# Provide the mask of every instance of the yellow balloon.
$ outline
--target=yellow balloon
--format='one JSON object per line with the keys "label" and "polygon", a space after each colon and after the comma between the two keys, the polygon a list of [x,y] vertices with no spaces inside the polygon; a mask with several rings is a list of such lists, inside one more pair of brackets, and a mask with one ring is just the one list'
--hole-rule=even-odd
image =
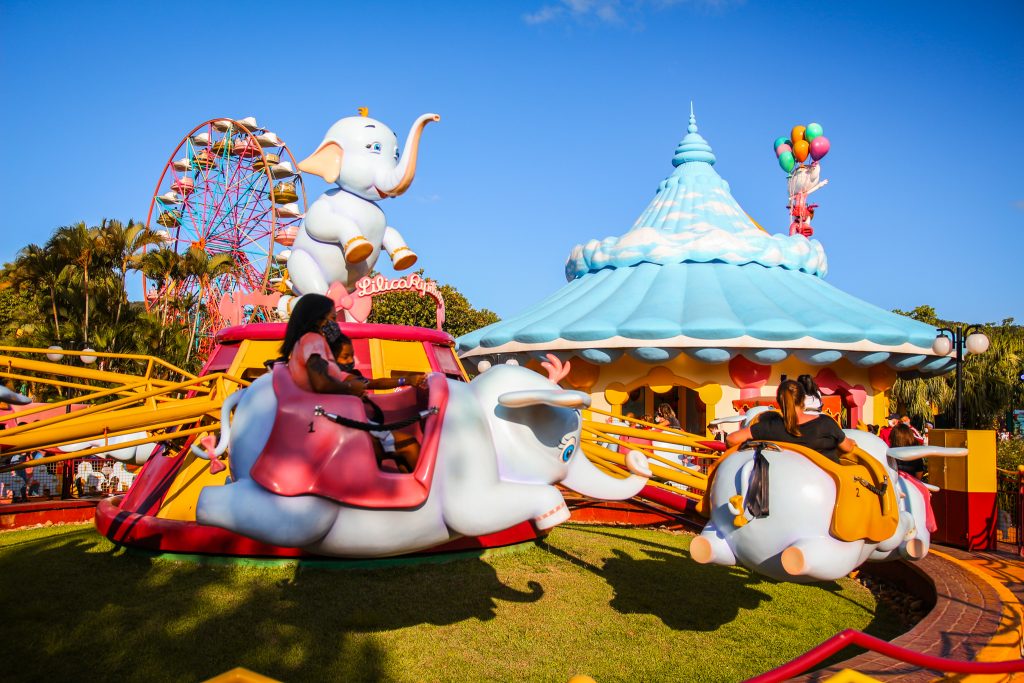
{"label": "yellow balloon", "polygon": [[794,145],[794,154],[795,152],[795,146],[798,141],[804,141],[804,134],[806,127],[802,125],[798,125],[793,128],[791,132],[791,140]]}

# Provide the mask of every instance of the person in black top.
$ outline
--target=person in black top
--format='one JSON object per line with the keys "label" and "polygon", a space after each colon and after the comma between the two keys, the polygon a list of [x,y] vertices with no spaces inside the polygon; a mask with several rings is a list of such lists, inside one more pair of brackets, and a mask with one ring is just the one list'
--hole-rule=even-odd
{"label": "person in black top", "polygon": [[727,445],[736,446],[752,439],[795,443],[815,450],[838,463],[840,454],[851,452],[856,446],[854,441],[848,438],[836,422],[826,415],[808,413],[804,411],[805,393],[803,388],[797,381],[787,380],[780,385],[777,394],[777,400],[781,408],[781,413],[767,412],[749,427],[734,432],[727,437]]}

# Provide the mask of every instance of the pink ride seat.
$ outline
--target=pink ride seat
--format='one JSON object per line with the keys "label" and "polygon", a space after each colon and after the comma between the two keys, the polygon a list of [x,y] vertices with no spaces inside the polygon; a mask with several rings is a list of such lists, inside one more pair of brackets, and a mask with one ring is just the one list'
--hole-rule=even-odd
{"label": "pink ride seat", "polygon": [[270,491],[284,496],[318,495],[343,504],[361,507],[400,509],[421,505],[428,496],[435,468],[439,438],[448,396],[448,387],[444,376],[436,373],[429,376],[426,392],[410,389],[371,397],[384,411],[385,422],[394,422],[416,415],[421,410],[436,406],[438,412],[401,431],[417,437],[420,442],[420,455],[412,474],[382,471],[378,466],[371,435],[367,432],[338,425],[326,417],[314,415],[315,406],[322,406],[326,412],[362,422],[368,421],[362,400],[353,396],[307,392],[295,385],[283,363],[273,368],[273,382],[278,408],[270,438],[251,470],[252,479]]}

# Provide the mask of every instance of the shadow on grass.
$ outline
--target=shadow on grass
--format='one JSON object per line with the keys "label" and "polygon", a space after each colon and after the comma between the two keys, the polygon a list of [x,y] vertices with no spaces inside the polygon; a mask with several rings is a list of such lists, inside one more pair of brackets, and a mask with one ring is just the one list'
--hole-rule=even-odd
{"label": "shadow on grass", "polygon": [[559,557],[591,571],[608,583],[615,593],[610,606],[622,614],[652,614],[672,629],[691,631],[714,631],[735,619],[741,609],[754,609],[773,598],[755,587],[765,580],[751,575],[746,569],[697,564],[680,548],[632,537],[620,537],[612,531],[601,531],[576,527],[574,531],[617,538],[645,547],[646,559],[635,558],[621,550],[613,550],[614,556],[605,560],[600,568],[562,550],[546,544],[545,549]]}
{"label": "shadow on grass", "polygon": [[541,586],[531,581],[528,591],[517,591],[501,583],[492,567],[480,560],[465,560],[453,565],[423,565],[407,568],[332,571],[313,568],[218,567],[154,560],[119,552],[92,530],[78,530],[19,543],[0,549],[0,573],[6,585],[0,593],[0,614],[4,615],[4,681],[96,680],[155,681],[201,681],[239,665],[287,682],[306,680],[384,680],[388,659],[372,633],[422,624],[446,625],[469,619],[494,619],[497,601],[534,602],[544,596]]}
{"label": "shadow on grass", "polygon": [[[763,602],[772,601],[771,595],[757,589],[757,585],[776,585],[778,581],[752,573],[745,568],[714,565],[702,565],[694,561],[685,550],[650,540],[623,536],[610,529],[573,527],[576,532],[614,538],[645,547],[644,553],[651,559],[638,559],[618,550],[599,567],[551,546],[544,546],[549,552],[593,572],[608,582],[615,594],[610,606],[622,613],[650,614],[659,618],[670,628],[691,631],[712,631],[734,620],[741,609],[755,609]],[[864,633],[889,641],[905,632],[896,613],[885,603],[877,603],[870,622],[861,629]],[[812,671],[833,665],[858,655],[866,650],[858,647],[848,647],[814,667]],[[836,581],[809,584],[842,600],[856,604]]]}

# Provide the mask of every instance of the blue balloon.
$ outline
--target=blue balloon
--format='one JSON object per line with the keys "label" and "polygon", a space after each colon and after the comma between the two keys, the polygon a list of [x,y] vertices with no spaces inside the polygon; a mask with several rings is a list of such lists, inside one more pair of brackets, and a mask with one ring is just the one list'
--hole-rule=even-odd
{"label": "blue balloon", "polygon": [[777,149],[781,144],[785,144],[789,145],[790,143],[789,139],[784,136],[775,139],[773,147],[773,151]]}

